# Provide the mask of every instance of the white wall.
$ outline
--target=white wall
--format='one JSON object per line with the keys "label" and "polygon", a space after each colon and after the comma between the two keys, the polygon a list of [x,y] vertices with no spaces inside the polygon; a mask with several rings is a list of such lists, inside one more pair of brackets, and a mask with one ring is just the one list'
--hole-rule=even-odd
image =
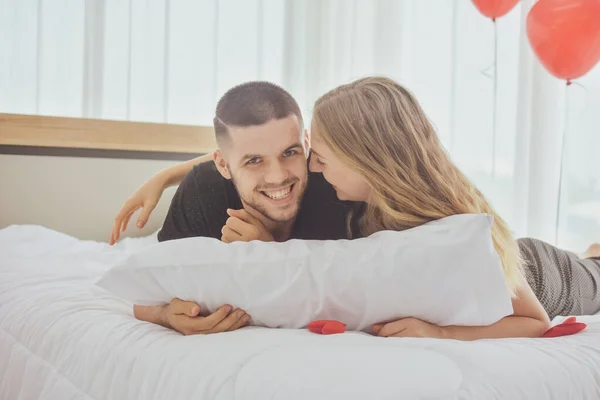
{"label": "white wall", "polygon": [[[13,224],[38,224],[83,239],[107,242],[110,238],[113,220],[126,199],[154,173],[177,163],[172,161],[38,156],[11,155],[0,154],[0,229]],[[135,225],[134,215],[124,235],[131,236],[149,235],[160,228],[175,190],[171,188],[166,190],[145,228],[140,231]]]}

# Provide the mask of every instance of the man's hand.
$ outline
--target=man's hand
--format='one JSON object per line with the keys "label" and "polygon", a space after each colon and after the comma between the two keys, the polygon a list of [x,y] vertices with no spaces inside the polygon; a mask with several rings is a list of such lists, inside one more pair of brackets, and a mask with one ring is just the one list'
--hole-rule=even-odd
{"label": "man's hand", "polygon": [[218,333],[236,330],[247,325],[251,317],[243,310],[239,309],[233,310],[230,305],[223,306],[213,313],[207,316],[200,315],[200,308],[196,303],[181,300],[176,298],[171,301],[171,303],[165,306],[134,306],[134,314],[137,319],[162,325],[175,330],[185,335]]}
{"label": "man's hand", "polygon": [[269,242],[274,241],[273,236],[259,219],[253,216],[244,209],[236,210],[228,209],[227,212],[230,217],[227,220],[225,225],[222,229],[222,236],[221,240],[226,243],[229,243],[237,241],[243,241],[247,242],[255,240]]}

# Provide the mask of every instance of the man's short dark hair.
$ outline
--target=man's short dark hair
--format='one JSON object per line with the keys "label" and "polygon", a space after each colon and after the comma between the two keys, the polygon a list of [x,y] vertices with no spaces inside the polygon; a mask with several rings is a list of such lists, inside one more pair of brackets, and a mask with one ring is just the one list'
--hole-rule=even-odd
{"label": "man's short dark hair", "polygon": [[213,121],[217,143],[220,143],[222,139],[228,135],[228,127],[244,127],[261,125],[273,119],[283,119],[294,113],[303,129],[303,121],[300,109],[297,102],[286,90],[272,83],[263,81],[255,81],[237,85],[226,92],[219,101],[216,108],[216,115]]}

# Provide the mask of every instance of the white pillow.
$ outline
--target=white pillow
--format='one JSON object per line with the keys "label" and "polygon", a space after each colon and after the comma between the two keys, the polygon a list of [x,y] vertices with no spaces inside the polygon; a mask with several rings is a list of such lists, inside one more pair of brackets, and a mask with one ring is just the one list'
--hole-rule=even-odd
{"label": "white pillow", "polygon": [[225,304],[241,308],[251,315],[253,325],[287,328],[303,328],[312,320],[333,319],[346,323],[349,330],[366,330],[371,324],[408,317],[414,317],[439,325],[489,325],[513,312],[499,257],[493,246],[490,228],[494,218],[484,215],[465,214],[448,217],[405,231],[382,231],[365,238],[350,240],[309,241],[291,240],[282,243],[238,242],[227,244],[211,238],[188,238],[158,243],[137,251],[106,272],[99,282],[99,286],[135,304],[152,305],[168,303],[175,297],[194,302],[213,311]]}

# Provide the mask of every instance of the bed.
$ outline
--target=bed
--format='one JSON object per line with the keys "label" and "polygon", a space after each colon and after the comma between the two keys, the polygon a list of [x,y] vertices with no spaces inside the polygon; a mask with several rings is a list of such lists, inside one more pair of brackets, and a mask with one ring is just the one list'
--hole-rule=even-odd
{"label": "bed", "polygon": [[573,336],[555,338],[486,340],[467,342],[420,339],[385,339],[358,332],[326,336],[311,333],[306,330],[269,329],[252,327],[224,334],[201,336],[184,336],[162,327],[137,321],[132,314],[132,306],[94,285],[111,264],[130,251],[155,242],[154,236],[124,240],[112,247],[104,243],[82,240],[39,226],[18,225],[0,230],[0,400],[45,399],[283,399],[332,398],[349,399],[600,399],[600,315],[580,317],[589,328]]}

